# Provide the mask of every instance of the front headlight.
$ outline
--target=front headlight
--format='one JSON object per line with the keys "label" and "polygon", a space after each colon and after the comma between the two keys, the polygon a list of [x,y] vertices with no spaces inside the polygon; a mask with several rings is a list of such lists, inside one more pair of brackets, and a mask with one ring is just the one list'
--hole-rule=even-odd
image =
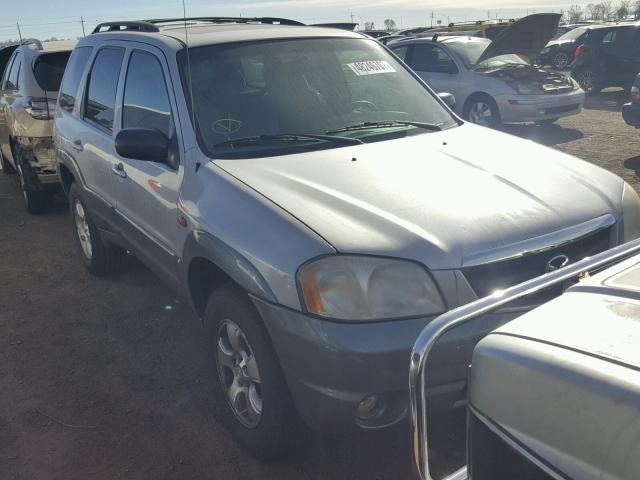
{"label": "front headlight", "polygon": [[303,265],[298,272],[298,282],[304,306],[308,312],[331,319],[350,321],[364,321],[430,315],[444,312],[446,308],[443,299],[429,273],[421,265],[408,261],[375,257],[342,255],[335,255],[321,258]]}
{"label": "front headlight", "polygon": [[541,54],[545,54],[549,52],[551,49],[550,47],[546,47],[541,50]]}
{"label": "front headlight", "polygon": [[624,184],[621,206],[621,210],[623,226],[623,241],[626,242],[640,237],[640,198],[633,188],[626,181]]}

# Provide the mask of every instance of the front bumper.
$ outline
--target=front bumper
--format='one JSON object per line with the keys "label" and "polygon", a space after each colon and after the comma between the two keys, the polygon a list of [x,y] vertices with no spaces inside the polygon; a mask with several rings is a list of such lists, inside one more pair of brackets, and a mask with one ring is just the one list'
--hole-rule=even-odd
{"label": "front bumper", "polygon": [[584,102],[585,95],[581,88],[568,93],[556,94],[526,95],[512,94],[502,94],[494,97],[498,106],[500,112],[501,118],[504,123],[515,123],[534,122],[554,119],[577,114],[581,112]]}
{"label": "front bumper", "polygon": [[623,105],[622,111],[622,115],[624,120],[627,124],[636,128],[640,128],[640,103],[627,103]]}
{"label": "front bumper", "polygon": [[[286,381],[300,416],[313,429],[328,432],[345,432],[356,428],[369,429],[385,428],[402,422],[408,415],[408,374],[411,349],[420,332],[433,317],[371,323],[342,323],[327,321],[254,298],[254,302],[263,320],[272,341]],[[524,310],[513,310],[486,316],[447,334],[435,349],[431,363],[432,369],[429,387],[436,408],[450,409],[457,404],[463,407],[466,397],[466,384],[467,372],[474,346],[485,334],[521,314]],[[371,394],[379,395],[384,406],[375,417],[365,420],[356,417],[358,403]]]}

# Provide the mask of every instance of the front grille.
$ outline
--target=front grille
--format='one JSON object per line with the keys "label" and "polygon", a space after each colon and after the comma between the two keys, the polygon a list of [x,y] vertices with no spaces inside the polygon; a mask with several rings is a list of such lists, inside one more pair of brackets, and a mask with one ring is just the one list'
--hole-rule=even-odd
{"label": "front grille", "polygon": [[545,110],[545,114],[559,114],[567,112],[573,111],[579,108],[579,104],[572,104],[570,105],[562,106],[546,108]]}
{"label": "front grille", "polygon": [[478,297],[488,296],[497,290],[501,290],[534,278],[545,273],[548,261],[559,255],[566,255],[571,263],[604,251],[609,247],[611,226],[560,246],[540,252],[531,253],[515,258],[482,265],[463,268],[463,273]]}

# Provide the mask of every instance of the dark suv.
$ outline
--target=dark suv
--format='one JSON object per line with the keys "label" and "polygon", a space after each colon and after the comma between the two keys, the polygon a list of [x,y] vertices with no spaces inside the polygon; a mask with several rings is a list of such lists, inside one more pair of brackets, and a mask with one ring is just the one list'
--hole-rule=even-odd
{"label": "dark suv", "polygon": [[576,51],[576,57],[571,72],[572,76],[586,93],[596,93],[607,87],[622,87],[626,89],[630,88],[633,83],[635,76],[640,70],[640,22],[600,27],[596,27],[589,30],[582,46],[578,47]]}

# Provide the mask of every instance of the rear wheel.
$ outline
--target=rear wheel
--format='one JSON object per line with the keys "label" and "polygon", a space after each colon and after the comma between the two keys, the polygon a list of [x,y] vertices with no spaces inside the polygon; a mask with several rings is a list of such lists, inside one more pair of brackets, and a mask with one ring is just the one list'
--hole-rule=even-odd
{"label": "rear wheel", "polygon": [[463,111],[464,117],[471,122],[482,126],[491,127],[498,127],[501,123],[500,114],[496,103],[490,96],[482,94],[484,95],[474,95],[466,101]]}
{"label": "rear wheel", "polygon": [[599,75],[594,69],[590,68],[583,68],[575,74],[574,78],[585,93],[592,94],[599,93],[602,89],[600,82]]}
{"label": "rear wheel", "polygon": [[568,65],[570,63],[569,56],[567,53],[563,52],[559,52],[554,55],[554,56],[552,60],[552,66],[557,69],[565,69]]}
{"label": "rear wheel", "polygon": [[279,366],[275,352],[258,315],[245,292],[231,284],[215,290],[210,296],[205,313],[205,326],[207,346],[210,360],[215,367],[214,394],[224,424],[244,447],[259,459],[270,460],[284,456],[292,451],[300,439],[301,423]]}
{"label": "rear wheel", "polygon": [[0,165],[4,174],[15,174],[16,170],[15,169],[3,155],[1,151],[0,152]]}
{"label": "rear wheel", "polygon": [[127,266],[127,251],[119,247],[105,244],[102,239],[99,230],[93,222],[85,203],[81,197],[79,189],[74,182],[69,189],[69,202],[74,234],[84,262],[91,273],[97,276],[103,276],[121,271]]}
{"label": "rear wheel", "polygon": [[17,168],[20,185],[21,190],[26,209],[31,214],[39,214],[46,210],[50,201],[50,196],[49,192],[38,190],[34,190],[30,189],[25,180],[23,171],[18,159],[17,164]]}

